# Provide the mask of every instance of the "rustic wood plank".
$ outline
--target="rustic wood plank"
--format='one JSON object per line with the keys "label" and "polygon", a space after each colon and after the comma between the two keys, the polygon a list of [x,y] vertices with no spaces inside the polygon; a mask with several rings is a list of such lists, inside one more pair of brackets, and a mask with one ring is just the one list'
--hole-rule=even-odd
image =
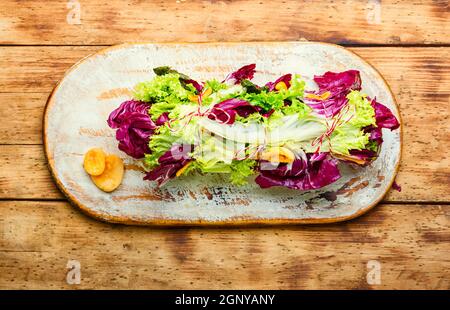
{"label": "rustic wood plank", "polygon": [[1,169],[0,178],[0,198],[3,199],[60,199],[64,198],[54,183],[50,175],[44,155],[44,151],[42,145],[12,145],[0,146],[0,165]]}
{"label": "rustic wood plank", "polygon": [[0,47],[0,85],[2,85],[0,92],[4,93],[11,92],[23,93],[30,92],[44,92],[49,93],[54,86],[62,77],[64,73],[68,69],[82,58],[103,48],[104,47]]}
{"label": "rustic wood plank", "polygon": [[[450,65],[447,60],[450,55],[450,48],[353,48],[353,50],[375,65],[385,77],[391,86],[400,106],[404,128],[404,151],[398,181],[402,186],[402,192],[390,191],[385,201],[450,201],[448,186],[450,182],[450,159],[446,147],[450,141],[449,113],[450,81]],[[6,93],[0,93],[0,99],[4,113],[0,113],[0,144],[41,144],[41,119],[46,99],[52,87],[70,65],[86,55],[99,49],[99,47],[9,47],[0,49],[0,83]],[[44,162],[41,146],[29,147],[2,146],[1,163],[6,167],[0,190],[0,198],[62,198],[50,180]],[[37,181],[24,186],[21,181],[29,175],[29,169],[33,169]]]}
{"label": "rustic wood plank", "polygon": [[[366,48],[360,47],[348,48],[360,55],[377,68],[381,72],[393,89],[400,104],[402,104],[404,95],[410,95],[414,98],[423,94],[429,99],[447,99],[449,93],[448,88],[450,81],[450,65],[448,61],[450,54],[450,47],[370,47]],[[20,93],[32,92],[37,93],[41,92],[49,93],[54,86],[63,76],[65,71],[82,58],[104,48],[96,46],[73,46],[47,47],[0,47],[0,82],[2,86],[1,93],[15,92]],[[430,76],[431,72],[437,79],[428,79],[426,84],[423,80]],[[411,96],[404,99],[410,101]]]}
{"label": "rustic wood plank", "polygon": [[[295,226],[277,228],[276,232],[272,228],[212,229],[191,228],[181,229],[156,229],[105,224],[88,218],[64,202],[0,202],[0,227],[2,234],[0,241],[0,288],[31,289],[66,288],[100,289],[104,288],[181,289],[188,285],[192,289],[350,289],[354,288],[437,289],[450,289],[450,250],[448,246],[450,239],[449,219],[450,206],[428,206],[382,205],[356,221],[326,226]],[[74,287],[65,283],[68,259],[78,260],[81,265],[81,284]],[[367,269],[366,265],[369,260],[378,260],[381,264],[381,285],[368,285],[366,281]]]}
{"label": "rustic wood plank", "polygon": [[48,97],[48,93],[0,93],[0,101],[1,105],[0,112],[0,144],[42,144],[42,119],[43,117],[45,104]]}
{"label": "rustic wood plank", "polygon": [[383,0],[349,1],[345,0],[329,1],[321,0],[312,2],[308,0],[263,1],[259,0],[235,1],[134,1],[126,5],[120,0],[100,1],[95,0],[72,1],[80,4],[80,17],[78,23],[74,9],[67,1],[29,1],[3,0],[1,13],[0,44],[115,44],[121,42],[145,41],[166,42],[172,41],[185,42],[227,41],[294,40],[303,39],[352,44],[429,44],[450,43],[448,32],[450,25],[448,1],[444,0],[431,1]]}
{"label": "rustic wood plank", "polygon": [[403,150],[400,171],[397,180],[402,187],[402,192],[390,191],[385,200],[390,201],[449,201],[448,186],[450,182],[450,158],[445,146],[450,143],[450,79],[450,48],[434,48],[430,49],[410,48],[395,48],[363,49],[352,49],[366,59],[378,69],[391,87],[399,105],[403,126]]}

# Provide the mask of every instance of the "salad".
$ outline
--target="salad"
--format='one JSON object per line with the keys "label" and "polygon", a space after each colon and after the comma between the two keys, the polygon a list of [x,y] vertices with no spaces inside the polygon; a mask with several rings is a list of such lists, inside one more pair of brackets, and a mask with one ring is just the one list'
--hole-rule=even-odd
{"label": "salad", "polygon": [[359,71],[353,70],[338,73],[328,72],[313,78],[318,87],[313,90],[305,90],[305,82],[299,74],[287,74],[262,86],[252,82],[255,72],[255,63],[242,67],[222,80],[215,79],[199,82],[167,66],[154,68],[155,76],[152,80],[140,83],[135,86],[132,100],[125,101],[111,113],[107,124],[116,131],[119,149],[136,159],[142,159],[146,172],[144,179],[156,182],[159,187],[175,177],[186,177],[196,174],[220,173],[228,176],[230,183],[244,186],[254,175],[254,181],[262,188],[281,186],[298,190],[318,189],[334,182],[341,177],[338,164],[367,165],[377,158],[382,142],[382,128],[393,130],[399,128],[399,122],[387,107],[361,92],[361,80]]}

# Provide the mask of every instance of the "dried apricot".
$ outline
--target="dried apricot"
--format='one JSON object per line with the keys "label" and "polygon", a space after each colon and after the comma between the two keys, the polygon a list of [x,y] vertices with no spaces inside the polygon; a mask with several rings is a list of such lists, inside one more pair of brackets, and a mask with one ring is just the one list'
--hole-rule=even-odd
{"label": "dried apricot", "polygon": [[279,82],[275,85],[275,89],[279,91],[282,90],[287,90],[287,86],[285,82],[281,81]]}
{"label": "dried apricot", "polygon": [[92,148],[85,154],[84,159],[84,168],[87,173],[94,176],[100,175],[104,172],[105,168],[105,163],[106,155],[102,149],[98,148]]}
{"label": "dried apricot", "polygon": [[265,150],[259,155],[259,159],[264,160],[271,161],[269,162],[289,163],[293,162],[295,159],[295,155],[293,152],[286,148],[282,147],[272,147],[271,149]]}
{"label": "dried apricot", "polygon": [[121,183],[123,178],[124,171],[124,167],[122,159],[115,155],[107,155],[105,161],[105,168],[104,172],[100,175],[96,176],[91,175],[91,179],[98,188],[106,192],[111,192],[115,190]]}

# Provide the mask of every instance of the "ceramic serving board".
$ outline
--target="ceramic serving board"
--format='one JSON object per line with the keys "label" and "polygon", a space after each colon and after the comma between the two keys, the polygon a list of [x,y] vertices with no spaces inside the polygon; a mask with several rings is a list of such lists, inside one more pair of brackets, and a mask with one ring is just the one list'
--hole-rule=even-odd
{"label": "ceramic serving board", "polygon": [[[384,142],[378,159],[369,166],[356,168],[343,165],[339,166],[342,176],[340,180],[322,189],[304,192],[282,188],[261,189],[254,183],[241,187],[232,186],[223,175],[184,177],[169,182],[161,188],[157,188],[154,183],[142,180],[143,172],[140,163],[118,150],[113,130],[109,128],[106,122],[109,113],[123,101],[130,98],[130,91],[136,83],[151,79],[154,75],[152,69],[157,66],[168,65],[191,76],[194,80],[219,79],[245,64],[256,63],[257,71],[254,80],[258,83],[270,81],[286,73],[299,73],[305,78],[309,87],[313,87],[312,76],[329,71],[342,71],[355,68],[361,72],[363,92],[389,107],[399,119],[399,112],[391,91],[381,75],[371,66],[357,55],[337,45],[310,42],[256,43],[159,44],[127,44],[110,47],[82,60],[71,68],[50,95],[46,108],[44,120],[44,142],[49,168],[58,186],[73,204],[89,215],[101,220],[118,223],[146,225],[229,225],[315,223],[327,223],[351,219],[362,214],[377,204],[381,200],[392,184],[399,166],[401,149],[401,128],[393,132],[383,129]],[[126,171],[121,186],[112,193],[104,193],[96,187],[85,172],[82,165],[84,153],[92,147],[102,147],[106,152],[117,154],[124,160]]]}

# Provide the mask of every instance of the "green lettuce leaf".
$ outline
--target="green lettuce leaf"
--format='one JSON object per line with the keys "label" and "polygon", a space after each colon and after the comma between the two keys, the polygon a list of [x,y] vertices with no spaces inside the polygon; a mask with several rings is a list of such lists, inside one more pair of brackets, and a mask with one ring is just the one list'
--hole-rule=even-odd
{"label": "green lettuce leaf", "polygon": [[305,85],[305,81],[303,81],[300,75],[296,74],[295,73],[290,82],[290,87],[286,90],[280,90],[283,94],[285,99],[290,100],[296,99],[299,98],[303,98],[304,94]]}
{"label": "green lettuce leaf", "polygon": [[376,126],[375,111],[370,102],[366,97],[368,97],[359,91],[354,90],[350,92],[347,96],[349,108],[348,112],[342,117],[345,119],[351,115],[352,116],[348,123],[356,127],[362,128],[367,126],[372,125]]}
{"label": "green lettuce leaf", "polygon": [[152,80],[144,82],[138,83],[135,87],[133,95],[135,99],[142,101],[149,102],[157,102],[164,101],[168,97],[172,96],[180,99],[181,100],[186,99],[191,92],[190,92],[184,88],[179,79],[180,78],[179,74],[173,73],[163,75],[159,76],[155,76]]}
{"label": "green lettuce leaf", "polygon": [[164,126],[159,127],[156,131],[152,136],[149,142],[149,148],[151,152],[150,154],[145,154],[144,160],[144,164],[149,170],[159,165],[158,160],[165,152],[169,150],[174,143],[180,138],[179,135],[174,134],[167,125],[162,125]]}
{"label": "green lettuce leaf", "polygon": [[235,121],[238,122],[244,123],[244,124],[252,122],[256,122],[254,123],[260,122],[263,120],[263,116],[260,113],[256,112],[251,114],[247,117],[243,117],[237,114],[235,117]]}
{"label": "green lettuce leaf", "polygon": [[369,134],[364,133],[360,128],[345,124],[336,128],[330,138],[331,150],[334,153],[349,155],[349,151],[354,149],[359,150],[364,149],[366,145],[369,141]]}
{"label": "green lettuce leaf", "polygon": [[213,91],[211,95],[203,99],[202,104],[205,106],[216,104],[229,99],[234,98],[241,97],[245,90],[241,85],[236,85],[230,86],[223,83],[218,83],[221,85],[214,85],[215,82],[211,81],[208,81],[207,84],[212,83]]}
{"label": "green lettuce leaf", "polygon": [[211,88],[212,92],[217,92],[221,90],[229,88],[227,87],[229,86],[225,83],[222,83],[215,79],[211,80],[209,80],[205,82],[205,88]]}
{"label": "green lettuce leaf", "polygon": [[205,173],[231,173],[230,164],[215,160],[211,160],[205,161],[206,160],[197,159],[197,160],[193,162],[193,166],[198,172]]}
{"label": "green lettuce leaf", "polygon": [[341,117],[341,124],[337,126],[330,137],[331,151],[338,154],[349,155],[349,150],[359,150],[366,149],[369,143],[369,138],[370,134],[363,131],[364,127],[372,125],[376,126],[375,119],[375,111],[366,96],[357,91],[352,91],[347,95],[348,103],[348,108],[344,108],[341,113],[334,117]]}
{"label": "green lettuce leaf", "polygon": [[278,111],[274,111],[269,117],[263,118],[263,122],[266,127],[270,130],[282,125],[283,123],[283,119],[284,115],[282,112]]}
{"label": "green lettuce leaf", "polygon": [[256,161],[251,159],[247,159],[243,160],[234,160],[230,166],[231,169],[230,178],[231,183],[235,185],[244,185],[248,183],[248,177],[253,174],[255,173]]}
{"label": "green lettuce leaf", "polygon": [[282,92],[279,92],[263,90],[258,93],[245,93],[241,98],[247,101],[251,104],[258,107],[262,108],[263,112],[267,112],[273,109],[277,111],[281,109],[284,105],[284,101],[285,97]]}
{"label": "green lettuce leaf", "polygon": [[175,98],[167,97],[169,98],[166,98],[167,101],[158,102],[151,105],[149,109],[149,113],[151,117],[152,120],[155,121],[159,118],[160,115],[166,112],[170,112],[175,108],[180,105],[179,100]]}
{"label": "green lettuce leaf", "polygon": [[[260,107],[265,112],[272,110],[278,111],[282,109],[286,114],[299,113],[305,113],[306,109],[298,99],[303,97],[304,93],[305,83],[301,78],[300,75],[294,75],[290,82],[290,86],[288,89],[284,89],[277,91],[270,91],[266,88],[257,89],[253,83],[245,80],[241,83],[245,86],[247,91],[242,98],[248,101],[253,105]],[[285,108],[285,100],[292,102],[291,108]]]}
{"label": "green lettuce leaf", "polygon": [[298,99],[294,98],[289,106],[285,106],[282,110],[282,112],[286,115],[297,114],[300,120],[301,117],[302,118],[306,117],[310,114],[312,110],[309,106],[302,102]]}
{"label": "green lettuce leaf", "polygon": [[188,96],[195,94],[195,88],[191,85],[187,85],[191,87],[184,87],[180,80],[179,74],[175,73],[170,73],[163,75],[154,77],[151,81],[143,82],[136,85],[133,95],[134,99],[152,103],[149,114],[150,113],[152,120],[156,120],[163,112],[169,112],[178,105],[189,103]]}
{"label": "green lettuce leaf", "polygon": [[230,163],[226,163],[219,161],[212,160],[208,161],[198,160],[193,161],[181,175],[187,175],[192,174],[197,172],[204,173],[222,173],[229,174],[229,179],[232,184],[239,186],[244,185],[248,183],[248,177],[255,174],[255,168],[257,164],[256,160],[248,159],[242,160],[234,160]]}

